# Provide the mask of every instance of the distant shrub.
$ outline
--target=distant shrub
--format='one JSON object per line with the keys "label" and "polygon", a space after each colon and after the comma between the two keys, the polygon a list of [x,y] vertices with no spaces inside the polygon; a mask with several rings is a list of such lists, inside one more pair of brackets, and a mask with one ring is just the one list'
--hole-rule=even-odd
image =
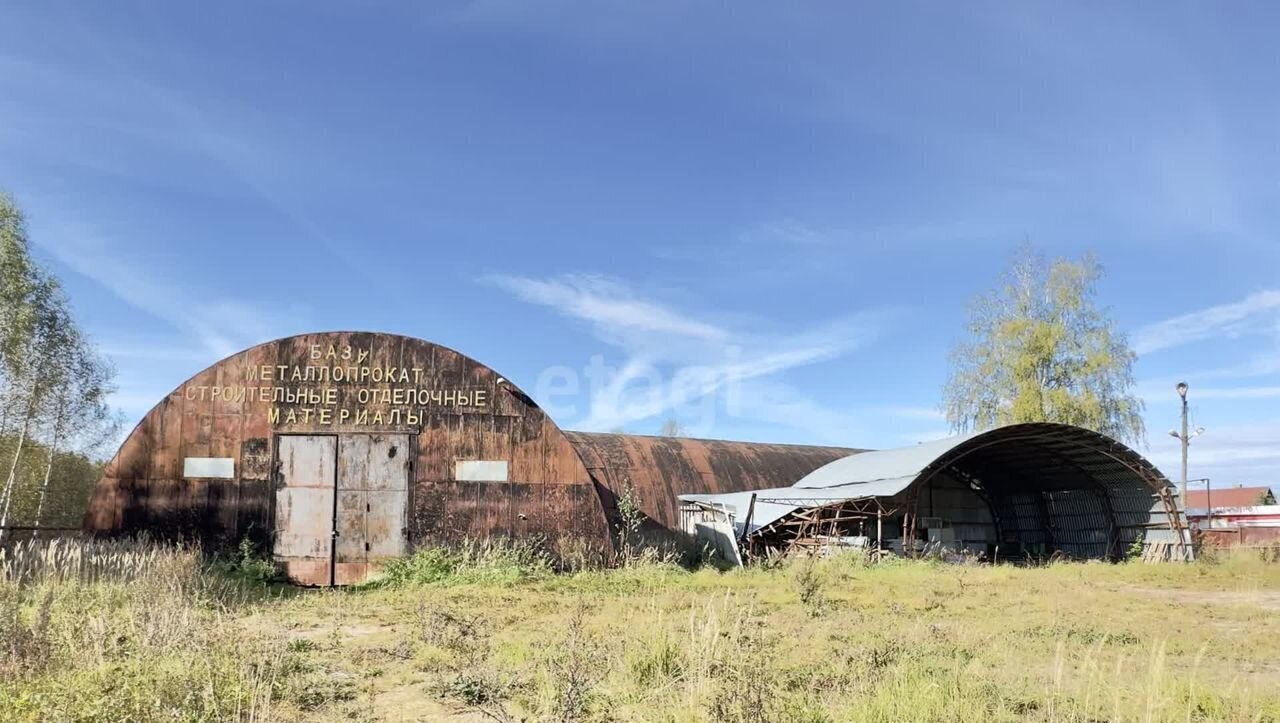
{"label": "distant shrub", "polygon": [[1223,555],[1221,550],[1215,546],[1210,544],[1202,544],[1197,546],[1195,553],[1195,564],[1204,566],[1208,566],[1220,564],[1223,560]]}
{"label": "distant shrub", "polygon": [[439,698],[454,701],[490,720],[503,721],[512,720],[508,708],[511,698],[525,686],[520,676],[496,664],[492,657],[494,645],[490,628],[482,617],[467,613],[455,607],[431,605],[420,602],[415,613],[416,643],[432,647],[443,653],[439,667],[444,674],[428,687]]}
{"label": "distant shrub", "polygon": [[332,673],[314,672],[293,683],[288,697],[300,710],[309,712],[318,710],[337,702],[354,700],[358,692],[355,682],[350,676]]}
{"label": "distant shrub", "polygon": [[279,572],[272,561],[260,555],[251,540],[245,538],[240,541],[235,556],[214,561],[213,565],[216,570],[230,577],[252,585],[267,585],[280,580]]}
{"label": "distant shrub", "polygon": [[1127,550],[1126,558],[1130,560],[1140,560],[1143,556],[1145,549],[1143,537],[1135,537],[1133,541],[1130,544]]}
{"label": "distant shrub", "polygon": [[758,639],[748,636],[737,641],[741,652],[737,655],[727,655],[717,663],[712,691],[706,711],[711,720],[727,723],[789,723],[796,720],[811,719],[783,689],[781,676],[777,675],[776,664],[764,643]]}
{"label": "distant shrub", "polygon": [[614,553],[607,547],[581,537],[568,535],[557,538],[549,544],[549,553],[552,558],[557,572],[574,572],[604,567]]}
{"label": "distant shrub", "polygon": [[390,561],[383,567],[380,577],[369,585],[381,587],[438,584],[510,584],[547,578],[554,573],[551,556],[536,542],[495,539],[484,541],[467,541],[455,547],[433,547],[421,549],[408,557]]}
{"label": "distant shrub", "polygon": [[1271,564],[1280,563],[1280,541],[1274,541],[1258,548],[1258,554],[1260,559],[1264,562]]}
{"label": "distant shrub", "polygon": [[633,683],[641,688],[657,687],[683,678],[686,666],[685,654],[670,635],[663,634],[659,637],[644,641],[626,655],[627,671]]}
{"label": "distant shrub", "polygon": [[655,558],[644,562],[634,562],[625,567],[610,569],[589,569],[566,575],[558,575],[546,581],[546,586],[550,589],[580,593],[585,592],[611,594],[631,594],[647,590],[657,590],[689,580],[693,575],[689,570],[673,562]]}
{"label": "distant shrub", "polygon": [[588,719],[598,699],[596,688],[608,672],[603,641],[596,635],[588,631],[585,624],[586,608],[580,603],[575,609],[567,624],[563,641],[552,650],[548,663],[554,685],[553,703],[550,711],[552,719],[567,723]]}
{"label": "distant shrub", "polygon": [[812,616],[818,616],[824,612],[826,604],[826,598],[823,592],[823,579],[814,559],[810,558],[799,562],[795,566],[793,581],[800,601]]}
{"label": "distant shrub", "polygon": [[618,545],[623,565],[629,564],[641,547],[640,532],[645,516],[641,509],[641,503],[638,493],[628,480],[617,500],[618,517],[617,530]]}

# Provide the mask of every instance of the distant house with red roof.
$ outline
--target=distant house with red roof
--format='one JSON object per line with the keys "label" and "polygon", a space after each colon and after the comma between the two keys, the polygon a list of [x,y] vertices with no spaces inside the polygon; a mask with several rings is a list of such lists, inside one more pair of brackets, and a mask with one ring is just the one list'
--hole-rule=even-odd
{"label": "distant house with red roof", "polygon": [[1209,490],[1188,490],[1184,508],[1190,510],[1198,510],[1210,508],[1234,508],[1276,504],[1275,496],[1271,488],[1266,486],[1216,488]]}
{"label": "distant house with red roof", "polygon": [[1199,530],[1205,544],[1226,547],[1238,545],[1251,546],[1272,546],[1280,542],[1280,508],[1271,487],[1230,487],[1218,489],[1188,491],[1186,509],[1187,517],[1193,528]]}

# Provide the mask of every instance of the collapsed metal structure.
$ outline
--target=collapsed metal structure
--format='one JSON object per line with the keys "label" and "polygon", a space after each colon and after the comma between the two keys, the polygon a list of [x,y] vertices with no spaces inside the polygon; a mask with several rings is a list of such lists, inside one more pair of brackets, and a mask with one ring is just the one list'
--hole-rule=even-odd
{"label": "collapsed metal structure", "polygon": [[929,545],[991,559],[1043,559],[1056,554],[1079,559],[1120,559],[1137,545],[1159,544],[1170,556],[1187,560],[1191,549],[1171,483],[1136,451],[1104,435],[1069,425],[1040,423],[1012,425],[981,433],[898,449],[853,454],[818,468],[790,486],[724,494],[682,494],[685,530],[713,540],[728,558],[823,545],[857,545],[912,555]]}

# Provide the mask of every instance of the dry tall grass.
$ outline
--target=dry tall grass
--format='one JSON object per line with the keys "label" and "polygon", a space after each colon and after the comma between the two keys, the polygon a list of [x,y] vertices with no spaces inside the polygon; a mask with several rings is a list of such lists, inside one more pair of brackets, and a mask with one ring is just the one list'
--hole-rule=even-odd
{"label": "dry tall grass", "polygon": [[0,721],[251,720],[268,718],[272,708],[272,690],[286,670],[283,641],[244,638],[235,623],[235,615],[261,593],[211,571],[196,549],[139,543],[56,540],[22,542],[0,553],[0,651]]}
{"label": "dry tall grass", "polygon": [[733,721],[1280,721],[1280,567],[1247,554],[1194,565],[1057,564],[1029,569],[905,562],[870,565],[855,557],[805,561],[737,571],[687,570],[665,560],[635,561],[623,568],[558,572],[535,550],[496,544],[421,553],[382,585],[358,590],[283,591],[244,583],[189,549],[125,543],[64,542],[15,548],[0,559],[0,721],[428,720]]}

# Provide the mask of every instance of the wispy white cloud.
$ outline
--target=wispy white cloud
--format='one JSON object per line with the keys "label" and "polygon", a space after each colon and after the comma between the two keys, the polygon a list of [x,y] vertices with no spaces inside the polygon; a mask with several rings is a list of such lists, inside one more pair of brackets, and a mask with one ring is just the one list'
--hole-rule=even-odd
{"label": "wispy white cloud", "polygon": [[[868,312],[830,320],[802,330],[766,332],[713,322],[643,296],[621,280],[598,275],[573,275],[542,279],[508,275],[489,275],[480,280],[501,287],[526,302],[553,309],[565,317],[587,322],[595,338],[622,351],[624,362],[616,369],[609,369],[605,382],[588,391],[587,411],[572,422],[585,429],[608,429],[669,414],[680,419],[691,434],[714,434],[717,415],[759,419],[775,424],[795,425],[800,416],[787,412],[801,406],[807,410],[805,425],[822,418],[849,420],[841,415],[818,413],[820,406],[774,378],[786,371],[842,356],[870,340],[881,325],[885,312]],[[767,388],[768,398],[758,393]]]}
{"label": "wispy white cloud", "polygon": [[795,246],[819,246],[828,244],[846,235],[846,232],[833,229],[819,228],[791,218],[787,218],[780,221],[762,224],[741,233],[739,239],[745,243],[759,244],[764,243],[776,243]]}
{"label": "wispy white cloud", "polygon": [[[66,30],[73,43],[93,62],[88,67],[36,61],[0,55],[0,82],[17,84],[46,102],[47,96],[77,100],[77,104],[50,115],[18,112],[22,105],[0,106],[0,125],[18,129],[17,137],[27,143],[16,143],[10,133],[0,138],[0,151],[11,144],[18,157],[54,143],[64,156],[59,162],[134,181],[154,182],[154,174],[140,174],[135,166],[120,162],[118,148],[136,145],[153,153],[160,150],[198,161],[198,171],[224,175],[219,192],[246,191],[255,200],[293,225],[297,232],[333,256],[351,273],[373,279],[354,244],[339,238],[317,216],[305,183],[317,155],[313,146],[304,151],[295,150],[314,138],[308,126],[287,126],[260,107],[181,86],[172,86],[153,80],[158,76],[134,61],[99,30],[69,17]],[[70,109],[81,107],[95,108],[91,118]],[[362,172],[357,168],[346,168],[349,177]],[[96,139],[96,143],[83,143],[84,138]],[[384,293],[398,293],[393,286]],[[106,144],[97,139],[112,138]]]}
{"label": "wispy white cloud", "polygon": [[743,418],[767,428],[758,441],[775,442],[786,436],[793,442],[807,444],[826,444],[864,449],[873,436],[883,437],[874,418],[855,408],[829,404],[809,396],[795,386],[775,377],[761,377],[743,382],[739,391],[743,397],[752,400],[753,404],[741,410]]}
{"label": "wispy white cloud", "polygon": [[141,419],[145,414],[164,398],[171,389],[155,385],[145,385],[134,388],[122,389],[111,396],[111,404],[128,420],[133,421]]}
{"label": "wispy white cloud", "polygon": [[[1189,450],[1189,477],[1193,479],[1209,477],[1216,485],[1257,484],[1276,484],[1275,470],[1280,469],[1280,418],[1249,424],[1238,424],[1215,427],[1192,440]],[[1176,481],[1180,464],[1180,446],[1177,440],[1165,435],[1153,438],[1149,457],[1167,476]]]}
{"label": "wispy white cloud", "polygon": [[885,415],[901,419],[910,420],[941,422],[945,420],[945,415],[940,409],[932,407],[890,406],[878,409]]}
{"label": "wispy white cloud", "polygon": [[1189,397],[1196,402],[1211,400],[1234,400],[1239,401],[1277,398],[1280,394],[1280,384],[1259,384],[1236,386],[1208,386],[1196,383],[1205,377],[1199,374],[1189,374],[1185,377],[1165,377],[1155,380],[1145,380],[1138,384],[1136,391],[1137,396],[1150,402],[1176,402],[1175,387],[1179,381],[1192,381]]}
{"label": "wispy white cloud", "polygon": [[898,445],[903,446],[909,446],[943,439],[955,436],[954,432],[949,429],[941,427],[927,428],[918,431],[904,432],[897,433],[893,438]]}
{"label": "wispy white cloud", "polygon": [[1144,395],[1153,394],[1168,394],[1179,381],[1194,380],[1199,383],[1214,382],[1229,382],[1280,375],[1280,336],[1274,349],[1267,349],[1241,362],[1217,367],[1196,369],[1177,375],[1167,375],[1144,380],[1140,386],[1140,393]]}
{"label": "wispy white cloud", "polygon": [[1236,337],[1253,333],[1271,333],[1277,330],[1276,314],[1280,314],[1280,290],[1266,290],[1254,293],[1237,302],[1217,305],[1157,322],[1140,328],[1132,334],[1133,349],[1140,354],[1147,354],[1215,337]]}
{"label": "wispy white cloud", "polygon": [[[632,357],[589,401],[589,414],[577,424],[587,429],[608,429],[672,412],[682,417],[692,433],[703,435],[712,434],[718,414],[740,417],[763,415],[775,422],[785,419],[794,424],[796,417],[781,414],[781,407],[802,405],[812,409],[818,406],[788,388],[791,393],[783,395],[774,387],[772,405],[746,387],[751,382],[835,356],[839,352],[831,347],[814,347],[745,357],[737,349],[726,354],[726,359],[717,363],[678,365],[670,369],[661,368],[649,359]],[[695,405],[700,400],[710,401],[710,406]],[[805,424],[811,425],[816,418],[812,416]]]}
{"label": "wispy white cloud", "polygon": [[[1280,289],[1256,292],[1238,301],[1209,307],[1152,324],[1134,333],[1135,349],[1142,353],[1153,353],[1211,339],[1231,350],[1239,361],[1211,368],[1185,369],[1176,377],[1170,375],[1142,380],[1136,393],[1148,402],[1149,407],[1166,415],[1175,415],[1174,385],[1183,380],[1191,382],[1191,396],[1200,411],[1220,420],[1239,419],[1236,425],[1213,423],[1206,437],[1195,440],[1193,459],[1213,464],[1217,471],[1203,472],[1191,476],[1228,475],[1234,480],[1241,475],[1253,475],[1255,480],[1274,475],[1280,467],[1280,430],[1263,424],[1247,425],[1249,409],[1260,410],[1271,400],[1280,399],[1280,311]],[[1176,459],[1176,441],[1160,433],[1150,438],[1154,455],[1162,448]],[[1163,429],[1168,419],[1148,419],[1149,429]],[[1259,435],[1275,435],[1265,442],[1255,439]]]}
{"label": "wispy white cloud", "polygon": [[99,351],[110,359],[140,359],[187,362],[197,363],[202,361],[211,362],[209,351],[203,348],[194,348],[178,343],[173,340],[157,340],[146,342],[118,341],[108,341],[99,345]]}
{"label": "wispy white cloud", "polygon": [[132,307],[165,323],[173,333],[140,339],[125,335],[103,342],[101,350],[118,368],[117,387],[109,402],[127,420],[136,420],[184,379],[200,369],[253,344],[283,335],[288,324],[265,307],[244,299],[207,294],[194,285],[174,283],[175,274],[148,259],[132,256],[121,245],[89,226],[63,214],[54,222],[46,222],[47,215],[32,213],[32,239],[75,273],[89,278]]}
{"label": "wispy white cloud", "polygon": [[[1195,389],[1195,399],[1200,400],[1244,400],[1280,398],[1280,386],[1251,386],[1247,387],[1211,387],[1207,388],[1201,387]],[[1280,439],[1277,439],[1277,444],[1280,445]]]}
{"label": "wispy white cloud", "polygon": [[567,316],[590,322],[608,333],[636,330],[649,333],[672,334],[713,342],[728,340],[728,332],[714,325],[688,317],[662,305],[638,298],[623,284],[602,275],[568,275],[552,279],[537,279],[507,275],[490,275],[485,280],[507,290],[525,301],[552,308]]}
{"label": "wispy white cloud", "polygon": [[169,323],[173,329],[186,335],[194,346],[218,358],[231,354],[252,343],[274,337],[272,330],[279,327],[271,314],[248,301],[222,296],[206,297],[193,288],[167,282],[174,275],[141,259],[131,258],[123,247],[89,225],[67,217],[32,213],[33,238],[59,261],[74,271],[96,282],[132,307]]}

